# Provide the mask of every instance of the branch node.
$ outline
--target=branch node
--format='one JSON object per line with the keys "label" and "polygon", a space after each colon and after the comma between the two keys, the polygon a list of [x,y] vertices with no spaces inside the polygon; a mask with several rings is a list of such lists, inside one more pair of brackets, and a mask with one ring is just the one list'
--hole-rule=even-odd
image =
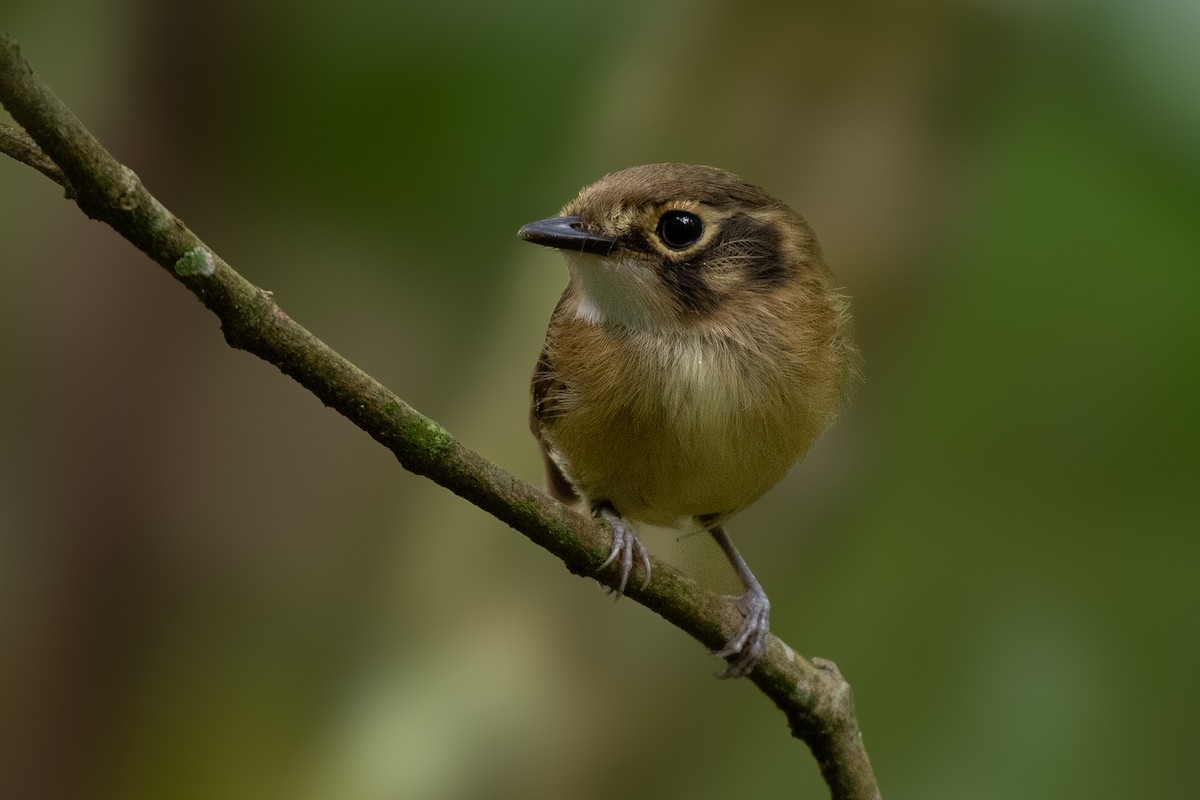
{"label": "branch node", "polygon": [[126,214],[137,210],[141,203],[141,191],[143,187],[139,177],[128,165],[120,164],[120,177],[117,194],[114,205]]}

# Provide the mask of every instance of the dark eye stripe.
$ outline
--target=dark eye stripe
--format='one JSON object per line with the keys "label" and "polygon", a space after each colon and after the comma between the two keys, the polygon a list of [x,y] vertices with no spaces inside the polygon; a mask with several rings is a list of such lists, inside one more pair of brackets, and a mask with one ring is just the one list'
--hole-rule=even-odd
{"label": "dark eye stripe", "polygon": [[671,291],[683,310],[700,315],[714,311],[720,305],[721,297],[709,285],[704,264],[728,259],[736,262],[736,269],[744,274],[747,287],[767,289],[779,288],[792,278],[799,266],[784,259],[782,251],[782,238],[777,228],[769,223],[763,223],[744,213],[738,213],[725,220],[708,245],[700,252],[691,254],[691,258],[676,260],[668,257],[661,261],[660,274],[664,283]]}
{"label": "dark eye stripe", "polygon": [[708,285],[700,268],[688,262],[665,261],[661,273],[663,281],[673,293],[676,299],[685,310],[698,314],[703,314],[715,310],[719,303],[719,297]]}
{"label": "dark eye stripe", "polygon": [[719,259],[724,256],[737,257],[742,264],[750,284],[772,289],[785,284],[794,273],[797,265],[785,261],[782,256],[781,236],[775,226],[760,222],[745,214],[736,214],[724,222],[707,251],[707,257]]}

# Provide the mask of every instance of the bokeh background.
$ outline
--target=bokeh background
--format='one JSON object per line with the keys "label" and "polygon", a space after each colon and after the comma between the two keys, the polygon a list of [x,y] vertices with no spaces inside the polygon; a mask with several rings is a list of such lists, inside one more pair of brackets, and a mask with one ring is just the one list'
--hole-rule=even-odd
{"label": "bokeh background", "polygon": [[[1167,0],[739,2],[249,2],[168,3],[4,0],[2,23],[40,73],[113,152],[218,252],[318,335],[488,457],[535,482],[541,466],[525,425],[528,378],[565,271],[556,255],[517,241],[518,225],[553,213],[581,186],[623,165],[668,160],[718,164],[768,188],[808,216],[855,304],[869,379],[853,408],[779,487],[730,526],[774,601],[773,629],[805,654],[834,658],[854,684],[865,737],[886,796],[933,798],[1181,797],[1200,792],[1199,500],[1200,404],[1200,4]],[[386,452],[269,366],[225,346],[214,319],[163,272],[27,167],[0,158],[0,795],[16,798],[399,798],[824,797],[817,768],[776,710],[747,683],[712,680],[720,666],[695,643],[631,602],[617,603],[491,518],[400,468]],[[650,531],[654,552],[725,591],[737,584],[710,542]]]}

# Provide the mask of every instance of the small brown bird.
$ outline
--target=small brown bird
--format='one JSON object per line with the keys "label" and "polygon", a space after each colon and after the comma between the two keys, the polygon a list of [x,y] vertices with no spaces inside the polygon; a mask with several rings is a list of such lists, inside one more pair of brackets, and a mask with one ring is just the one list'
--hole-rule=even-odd
{"label": "small brown bird", "polygon": [[708,531],[720,545],[746,588],[739,602],[746,617],[738,633],[716,654],[729,660],[724,678],[747,675],[765,648],[769,622],[769,598],[726,533],[722,524],[777,483],[842,409],[860,380],[860,358],[852,339],[849,301],[840,293],[809,225],[791,208],[730,173],[703,165],[651,164],[615,172],[587,187],[555,217],[524,225],[520,238],[562,250],[571,278],[552,315],[532,383],[531,426],[544,455],[548,492],[566,504],[582,503],[613,529],[612,549],[603,567],[618,564],[620,596],[637,561],[642,565],[644,586],[650,578],[650,559],[631,522]]}

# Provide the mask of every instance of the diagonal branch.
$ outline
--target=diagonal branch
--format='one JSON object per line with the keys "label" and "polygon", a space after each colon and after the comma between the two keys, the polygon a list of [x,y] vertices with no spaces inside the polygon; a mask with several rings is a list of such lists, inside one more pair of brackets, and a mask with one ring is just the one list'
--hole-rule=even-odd
{"label": "diagonal branch", "polygon": [[[70,188],[68,194],[89,217],[103,221],[164,268],[219,318],[226,342],[274,365],[395,454],[405,469],[430,479],[498,518],[562,560],[571,572],[611,584],[616,573],[594,574],[607,554],[611,535],[607,528],[577,514],[460,444],[445,429],[404,402],[285,314],[269,294],[233,270],[148,192],[134,171],[115,160],[51,90],[39,81],[13,41],[0,33],[0,101],[28,135],[0,125],[0,150]],[[863,800],[880,797],[855,715],[850,687],[833,663],[818,658],[808,662],[775,636],[749,677],[785,714],[793,734],[809,745],[835,800]],[[742,618],[734,603],[701,586],[668,565],[655,561],[650,586],[629,588],[628,595],[713,650],[722,646],[738,628]]]}

